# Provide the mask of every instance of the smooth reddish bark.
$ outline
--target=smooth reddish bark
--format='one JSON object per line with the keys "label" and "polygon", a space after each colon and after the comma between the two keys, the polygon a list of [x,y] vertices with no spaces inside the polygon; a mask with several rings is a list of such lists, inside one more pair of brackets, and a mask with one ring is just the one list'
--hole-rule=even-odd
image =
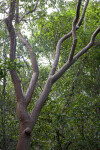
{"label": "smooth reddish bark", "polygon": [[[21,87],[20,81],[18,76],[16,70],[10,70],[11,77],[14,85],[16,95],[17,103],[17,112],[20,124],[19,129],[19,135],[18,142],[16,150],[28,150],[29,148],[31,136],[32,131],[35,125],[39,115],[49,94],[51,91],[52,86],[69,68],[73,64],[85,53],[93,46],[95,38],[100,31],[100,26],[98,27],[91,37],[91,39],[87,46],[85,47],[81,50],[74,56],[74,54],[76,47],[77,42],[76,31],[81,26],[86,10],[89,0],[87,0],[85,5],[81,16],[79,20],[80,7],[81,5],[81,0],[78,0],[78,4],[76,10],[76,15],[74,20],[72,24],[72,31],[62,37],[58,42],[56,48],[56,53],[54,63],[52,66],[51,71],[48,78],[43,90],[43,91],[40,96],[36,103],[36,104],[32,112],[32,114],[28,114],[27,109],[27,107],[31,100],[38,78],[39,72],[37,63],[34,51],[29,42],[24,39],[22,35],[19,31],[19,28],[17,34],[22,43],[25,45],[30,55],[30,57],[32,65],[33,73],[29,86],[25,95],[23,93]],[[16,16],[15,26],[17,27],[17,24],[24,19],[25,15],[28,15],[30,13],[31,13],[36,10],[37,4],[38,4],[38,0],[37,1],[35,6],[33,10],[32,11],[28,11],[26,14],[22,16],[20,20],[18,19],[19,17],[19,10],[18,6],[19,4],[18,0],[12,0],[10,3],[10,7],[8,16],[5,20],[6,25],[9,32],[10,42],[10,59],[13,64],[16,57],[16,36],[15,29],[12,23],[14,17]],[[72,36],[73,38],[73,42],[68,61],[64,64],[58,72],[56,72],[56,69],[58,64],[60,53],[61,44],[66,40]],[[15,8],[16,10],[16,15],[15,12]]]}

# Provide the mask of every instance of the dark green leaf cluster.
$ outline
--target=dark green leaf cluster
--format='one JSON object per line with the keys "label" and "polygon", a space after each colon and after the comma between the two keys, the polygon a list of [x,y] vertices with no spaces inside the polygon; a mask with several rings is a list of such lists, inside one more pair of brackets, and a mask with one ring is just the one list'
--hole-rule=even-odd
{"label": "dark green leaf cluster", "polygon": [[7,58],[6,62],[3,62],[1,58],[0,63],[0,79],[2,79],[5,75],[5,71],[16,70],[17,70],[18,73],[19,71],[19,70],[22,66],[23,68],[23,63],[22,62],[18,63],[20,62],[17,62],[17,59],[13,60],[15,61],[13,62],[9,60],[11,59]]}

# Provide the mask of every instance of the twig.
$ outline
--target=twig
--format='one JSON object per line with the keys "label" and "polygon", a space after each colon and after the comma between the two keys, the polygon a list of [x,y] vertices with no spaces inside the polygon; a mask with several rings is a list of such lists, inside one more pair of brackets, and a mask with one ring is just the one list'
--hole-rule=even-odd
{"label": "twig", "polygon": [[19,21],[22,21],[25,17],[26,16],[31,13],[35,11],[37,7],[38,3],[38,0],[37,0],[36,4],[34,8],[35,9],[31,9],[33,10],[27,12],[27,13],[23,15]]}

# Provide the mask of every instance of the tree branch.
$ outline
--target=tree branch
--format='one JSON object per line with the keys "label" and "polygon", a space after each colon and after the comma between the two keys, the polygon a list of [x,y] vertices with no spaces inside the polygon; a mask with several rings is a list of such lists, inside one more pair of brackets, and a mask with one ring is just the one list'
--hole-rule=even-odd
{"label": "tree branch", "polygon": [[77,25],[78,26],[80,26],[82,24],[85,14],[89,1],[90,0],[87,0],[84,6],[81,17]]}
{"label": "tree branch", "polygon": [[34,8],[35,9],[30,10],[32,11],[25,12],[27,13],[23,15],[19,21],[22,21],[25,17],[27,15],[35,11],[37,7],[38,3],[38,0],[37,0],[36,4]]}
{"label": "tree branch", "polygon": [[91,38],[91,39],[87,46],[85,47],[73,57],[74,62],[75,61],[85,53],[93,46],[94,42],[95,39],[97,35],[100,31],[100,26],[99,26],[92,35]]}
{"label": "tree branch", "polygon": [[78,0],[78,2],[76,12],[76,16],[72,24],[72,30],[73,42],[72,46],[69,57],[69,61],[72,61],[74,54],[77,42],[76,31],[76,23],[78,22],[80,10],[81,2],[81,0]]}
{"label": "tree branch", "polygon": [[[13,0],[10,2],[10,6],[8,18],[5,19],[5,23],[9,32],[10,40],[10,61],[14,64],[15,57],[16,53],[16,36],[14,28],[12,24],[12,22],[15,12],[15,5],[16,1],[14,0]],[[17,101],[22,101],[23,97],[24,97],[22,92],[19,78],[16,71],[17,70],[11,69],[10,72],[12,78],[13,84],[14,82],[14,86],[16,93]]]}
{"label": "tree branch", "polygon": [[[16,67],[17,66],[13,66],[15,67],[14,70],[12,67],[10,70],[11,77],[13,82],[16,95],[17,101],[17,110],[18,116],[20,120],[20,121],[29,118],[29,116],[26,110],[25,103],[24,104],[25,100],[25,99],[22,91],[20,82],[19,78],[15,69]],[[10,60],[12,63],[14,65],[15,56],[16,52],[16,37],[15,30],[12,23],[13,18],[15,14],[15,5],[16,1],[14,0],[13,0],[10,2],[10,6],[8,18],[5,19],[5,23],[9,32],[10,40]]]}
{"label": "tree branch", "polygon": [[[23,44],[24,44],[28,51],[29,52],[32,65],[33,71],[34,72],[32,76],[31,80],[29,84],[29,86],[27,90],[25,95],[25,99],[26,107],[27,107],[32,97],[36,84],[37,80],[38,80],[38,76],[39,72],[37,63],[35,54],[29,42],[25,40],[21,33],[19,32],[17,33],[19,38]],[[19,22],[19,10],[18,6],[19,4],[19,0],[17,0],[16,5],[16,18],[15,25],[16,23],[16,28],[17,30],[17,25]],[[38,3],[38,0],[37,1],[37,2],[33,10],[26,13],[22,18],[22,20],[25,16],[26,15],[27,15],[32,12],[35,11]]]}
{"label": "tree branch", "polygon": [[26,103],[27,107],[32,97],[36,84],[36,83],[38,79],[39,72],[38,68],[38,64],[37,63],[35,54],[29,42],[25,40],[21,34],[22,33],[18,33],[18,36],[22,43],[24,44],[28,51],[30,55],[32,66],[33,70],[33,74],[28,88],[26,94],[25,95]]}
{"label": "tree branch", "polygon": [[[56,52],[54,64],[53,63],[52,68],[47,81],[43,90],[43,91],[40,96],[37,102],[36,103],[36,104],[32,112],[31,117],[33,121],[33,128],[37,120],[43,106],[51,90],[51,88],[55,81],[57,81],[64,73],[74,62],[75,64],[76,59],[72,58],[74,59],[70,62],[68,60],[65,65],[55,74],[54,74],[56,70],[56,68],[58,64],[60,52],[61,45],[67,38],[71,37],[72,33],[72,31],[62,37],[58,42],[56,48]],[[77,29],[80,27],[76,26],[76,30]],[[81,25],[80,23],[79,25]]]}
{"label": "tree branch", "polygon": [[[63,42],[72,35],[72,32],[70,32],[70,33],[64,36],[58,41],[56,49],[56,54],[54,63],[51,70],[50,74],[46,83],[44,89],[39,98],[32,112],[31,116],[33,123],[33,128],[37,120],[43,106],[51,90],[51,88],[54,82],[58,80],[70,66],[74,63],[75,63],[76,59],[73,59],[71,62],[67,61],[67,62],[59,71],[59,72],[54,75],[54,74],[56,70],[56,68],[58,64],[60,52],[60,48],[62,43]],[[79,28],[77,27],[76,27],[77,29]]]}
{"label": "tree branch", "polygon": [[[52,66],[52,68],[50,74],[50,75],[54,75],[55,72],[58,64],[60,52],[61,45],[64,41],[72,36],[72,31],[62,37],[58,42],[56,48],[56,53],[54,62]],[[81,25],[84,18],[84,16],[86,11],[87,5],[88,7],[89,0],[87,0],[83,9],[83,11],[80,19],[77,25],[76,26],[76,30],[79,29],[79,28]],[[79,6],[78,5],[78,7],[79,7]],[[78,15],[77,14],[77,16],[78,16]]]}
{"label": "tree branch", "polygon": [[53,75],[55,72],[58,64],[60,52],[61,45],[67,38],[71,37],[72,33],[73,32],[69,32],[69,33],[63,36],[58,42],[56,48],[56,52],[54,64],[53,63],[52,68],[50,74],[51,75]]}
{"label": "tree branch", "polygon": [[91,39],[88,45],[85,47],[73,57],[73,60],[71,62],[67,61],[56,74],[55,73],[52,77],[53,82],[57,81],[64,73],[65,71],[69,69],[70,66],[76,62],[78,58],[79,58],[85,53],[93,46],[95,38],[100,31],[100,26],[99,26],[92,35],[91,38]]}

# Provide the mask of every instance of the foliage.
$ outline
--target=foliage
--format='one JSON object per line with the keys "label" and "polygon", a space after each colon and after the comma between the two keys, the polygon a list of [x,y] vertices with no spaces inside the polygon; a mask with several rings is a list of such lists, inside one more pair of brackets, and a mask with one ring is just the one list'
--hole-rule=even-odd
{"label": "foliage", "polygon": [[[88,150],[94,149],[95,150],[99,149],[100,141],[100,123],[99,118],[100,110],[99,108],[99,112],[96,111],[98,107],[100,108],[99,102],[100,96],[100,33],[96,39],[94,47],[86,54],[65,73],[52,88],[52,90],[44,107],[41,112],[35,127],[33,133],[31,141],[31,149],[35,149],[37,144],[41,150],[52,149],[59,150],[67,148],[71,150],[87,149]],[[29,16],[31,20],[28,26],[28,30],[30,34],[29,40],[34,49],[36,56],[38,60],[40,72],[39,78],[39,82],[37,83],[37,87],[34,93],[34,98],[32,97],[31,103],[28,108],[31,113],[33,106],[35,104],[36,100],[39,96],[47,79],[53,59],[54,59],[55,47],[60,37],[67,33],[71,30],[71,25],[76,11],[72,8],[75,8],[76,1],[66,3],[66,5],[64,1],[50,1],[42,0],[39,4],[37,11]],[[15,68],[18,72],[24,92],[25,91],[32,73],[28,54],[25,47],[24,47],[17,38],[17,58],[13,63],[9,60],[8,53],[9,53],[8,36],[5,32],[5,27],[0,24],[0,40],[1,38],[0,44],[1,48],[0,53],[0,90],[1,94],[0,109],[0,147],[2,150],[5,143],[8,150],[15,148],[18,132],[17,128],[19,126],[15,108],[15,95],[10,77],[8,71]],[[100,9],[99,2],[90,2],[88,9],[85,16],[85,25],[82,26],[77,33],[78,41],[76,52],[78,52],[82,47],[86,46],[89,41],[90,37],[94,30],[100,23]],[[69,53],[72,42],[72,37],[68,41],[63,43],[61,53],[58,70],[65,63],[68,58]],[[34,2],[30,0],[31,1],[20,0],[23,5],[19,6],[23,9],[23,15],[27,10],[31,10],[34,6]],[[59,11],[53,12],[50,14],[47,13],[47,9],[46,4],[50,7],[55,8],[56,4]],[[47,65],[41,64],[39,58],[41,57],[47,61]],[[28,20],[28,16],[24,19]],[[24,25],[19,25],[23,27],[24,29]],[[3,45],[3,38],[5,41]],[[6,143],[3,142],[5,139]]]}

